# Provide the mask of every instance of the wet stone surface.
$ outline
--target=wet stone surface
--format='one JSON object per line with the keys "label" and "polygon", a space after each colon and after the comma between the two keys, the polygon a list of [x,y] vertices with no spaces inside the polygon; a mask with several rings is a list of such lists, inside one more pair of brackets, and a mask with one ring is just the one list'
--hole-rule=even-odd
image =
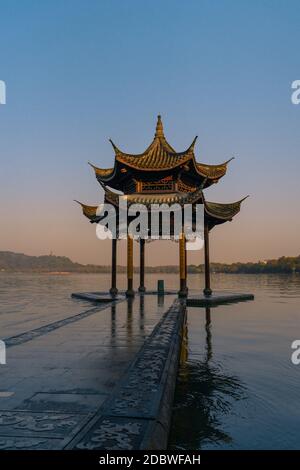
{"label": "wet stone surface", "polygon": [[185,320],[185,305],[177,299],[163,317],[144,344],[129,368],[113,391],[112,396],[108,398],[93,419],[71,443],[69,448],[85,449],[109,449],[113,450],[148,449],[162,449],[166,447],[170,424],[172,405],[182,338],[182,333]]}
{"label": "wet stone surface", "polygon": [[[84,305],[81,311],[57,321],[39,324],[35,320],[32,330],[20,330],[19,326],[15,337],[11,327],[7,352],[7,364],[0,367],[0,449],[61,449],[73,444],[78,436],[88,436],[86,440],[78,441],[77,446],[101,447],[104,437],[105,429],[110,429],[110,446],[119,446],[115,431],[125,426],[122,442],[123,448],[135,446],[139,438],[136,433],[142,430],[140,419],[127,422],[127,417],[116,417],[112,425],[100,411],[107,407],[107,401],[122,384],[122,378],[131,363],[135,361],[142,346],[175,298],[169,295],[162,301],[151,295],[143,297],[137,297],[132,301],[125,300],[107,305],[92,306]],[[161,360],[158,356],[153,362],[156,368],[160,365]],[[98,422],[104,422],[102,430],[100,432]]]}

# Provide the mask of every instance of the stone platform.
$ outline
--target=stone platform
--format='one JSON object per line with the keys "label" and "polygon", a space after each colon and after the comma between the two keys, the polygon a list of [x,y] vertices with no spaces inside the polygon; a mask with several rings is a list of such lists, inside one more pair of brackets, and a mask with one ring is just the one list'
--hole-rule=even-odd
{"label": "stone platform", "polygon": [[[110,302],[114,300],[118,300],[126,298],[126,292],[127,291],[123,290],[118,292],[117,296],[113,296],[108,292],[92,292],[72,293],[71,297],[83,300],[99,303],[103,303]],[[178,291],[174,290],[166,290],[162,292],[154,290],[144,291],[145,292],[136,291],[135,294],[136,296],[153,295],[157,295],[161,296],[166,295],[176,295]]]}
{"label": "stone platform", "polygon": [[164,315],[142,347],[131,365],[122,378],[112,394],[101,407],[91,420],[69,444],[66,449],[108,450],[156,449],[165,449],[167,445],[172,412],[172,408],[182,339],[183,328],[185,321],[185,305],[177,299]]}
{"label": "stone platform", "polygon": [[113,296],[109,293],[105,292],[87,292],[79,293],[81,292],[77,293],[73,293],[71,294],[72,298],[75,298],[81,300],[86,300],[91,302],[100,303],[106,303],[111,302],[116,300],[120,300],[125,298],[125,292],[123,295],[119,294],[115,296]]}
{"label": "stone platform", "polygon": [[120,300],[96,305],[89,308],[83,306],[82,312],[50,323],[37,323],[34,328],[3,339],[7,347],[7,365],[0,365],[0,449],[114,449],[165,448],[167,440],[181,340],[181,331],[185,313],[185,305],[172,296],[162,298],[149,295],[127,300]]}
{"label": "stone platform", "polygon": [[217,291],[213,292],[211,296],[206,296],[203,294],[199,294],[189,295],[186,300],[186,305],[193,307],[205,307],[216,306],[220,304],[233,303],[239,302],[243,301],[254,300],[254,295],[249,293],[238,293],[226,291]]}

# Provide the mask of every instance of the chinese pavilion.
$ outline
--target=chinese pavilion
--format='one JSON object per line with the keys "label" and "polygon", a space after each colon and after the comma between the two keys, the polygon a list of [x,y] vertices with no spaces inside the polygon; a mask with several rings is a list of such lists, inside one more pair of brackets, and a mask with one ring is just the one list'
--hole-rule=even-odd
{"label": "chinese pavilion", "polygon": [[[105,193],[104,202],[112,204],[118,210],[120,198],[126,199],[128,207],[133,204],[142,204],[148,208],[153,204],[171,204],[178,203],[181,207],[185,204],[204,204],[204,236],[205,282],[204,295],[210,296],[212,292],[210,284],[209,253],[209,232],[215,226],[231,220],[240,210],[241,203],[245,198],[233,203],[220,203],[210,202],[205,199],[203,190],[216,183],[226,174],[227,166],[230,160],[220,164],[212,165],[197,162],[194,153],[194,148],[197,136],[185,151],[176,152],[167,141],[164,134],[161,116],[158,116],[155,135],[153,141],[142,154],[131,154],[123,152],[110,140],[115,153],[115,159],[113,167],[104,169],[91,164],[97,179]],[[179,240],[179,262],[180,283],[179,296],[187,296],[187,269],[186,240],[183,234]],[[133,281],[133,238],[128,234],[127,241],[127,296],[134,296]],[[117,262],[117,237],[112,239],[112,264],[110,293],[115,296],[118,292],[116,280]],[[144,273],[145,265],[145,239],[140,238],[140,284],[138,289],[141,293],[145,291]],[[91,206],[80,203],[85,216],[93,223],[99,222],[101,218],[97,214],[97,206]]]}

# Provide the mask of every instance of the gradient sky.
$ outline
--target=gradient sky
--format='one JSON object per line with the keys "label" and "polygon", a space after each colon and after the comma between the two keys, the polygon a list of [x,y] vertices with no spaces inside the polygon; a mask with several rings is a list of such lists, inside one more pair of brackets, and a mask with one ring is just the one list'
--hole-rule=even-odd
{"label": "gradient sky", "polygon": [[[114,154],[108,140],[109,136],[124,150],[134,153],[142,152],[153,138],[157,114],[162,113],[166,137],[178,151],[186,149],[195,135],[199,136],[195,151],[198,161],[217,164],[235,155],[229,166],[227,175],[216,185],[206,191],[206,199],[219,202],[232,202],[250,193],[235,221],[214,229],[211,238],[212,260],[226,262],[253,260],[300,254],[299,186],[300,107],[291,103],[291,82],[300,78],[300,1],[280,1],[126,0],[43,0],[0,0],[0,77],[7,85],[7,104],[0,106],[0,159],[1,225],[0,250],[10,250],[34,255],[54,253],[85,263],[109,264],[110,246],[96,239],[95,229],[82,215],[73,198],[93,205],[101,202],[103,194],[87,161],[103,167],[112,166]],[[177,264],[178,245],[170,242],[156,242],[147,246],[147,264]],[[189,256],[189,263],[202,263],[202,254],[195,252]],[[118,261],[125,264],[124,245]]]}

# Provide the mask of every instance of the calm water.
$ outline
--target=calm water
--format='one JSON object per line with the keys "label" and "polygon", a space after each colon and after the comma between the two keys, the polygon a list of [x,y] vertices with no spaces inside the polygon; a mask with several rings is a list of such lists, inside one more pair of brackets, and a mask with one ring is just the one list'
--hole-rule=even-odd
{"label": "calm water", "polygon": [[[189,308],[187,326],[175,399],[170,447],[180,449],[300,449],[300,367],[291,364],[291,344],[294,339],[300,339],[300,276],[214,275],[213,286],[217,289],[255,293],[255,301],[213,308],[209,311],[201,308]],[[90,303],[71,299],[70,292],[102,290],[109,288],[109,277],[105,275],[32,275],[0,273],[0,338],[11,336],[83,311]],[[158,278],[163,278],[167,288],[178,288],[177,275],[156,274],[146,276],[148,288],[154,288]],[[189,275],[189,287],[195,289],[204,283],[199,275]],[[124,288],[126,280],[124,275],[119,275],[119,286]]]}
{"label": "calm water", "polygon": [[255,301],[230,305],[210,309],[189,308],[186,335],[186,348],[182,353],[182,362],[177,386],[172,429],[170,440],[170,447],[180,449],[300,449],[300,365],[296,366],[291,363],[291,344],[294,339],[300,339],[300,276],[236,276],[225,275],[214,278],[214,284],[219,287],[231,287],[236,290],[255,293]]}

